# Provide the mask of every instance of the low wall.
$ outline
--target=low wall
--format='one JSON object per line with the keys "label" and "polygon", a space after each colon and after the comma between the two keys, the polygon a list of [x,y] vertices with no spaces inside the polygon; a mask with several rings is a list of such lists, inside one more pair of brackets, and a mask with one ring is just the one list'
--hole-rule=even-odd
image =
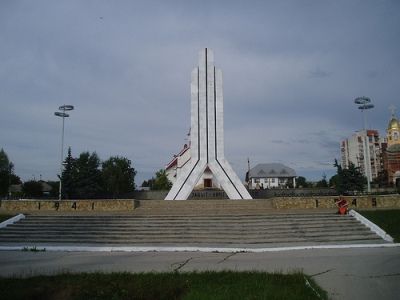
{"label": "low wall", "polygon": [[[312,197],[314,198],[306,197],[280,197],[272,199],[273,205],[275,209],[326,209],[335,208],[334,202],[338,200],[339,197]],[[348,203],[349,210],[350,209],[377,208],[400,208],[400,195],[393,195],[391,196],[349,196],[345,198]]]}
{"label": "low wall", "polygon": [[[118,200],[64,200],[60,201],[56,200],[4,200],[0,201],[0,213],[15,212],[72,212],[76,211],[85,212],[125,212],[132,211],[140,207],[140,201],[157,201],[155,200],[147,200],[122,199]],[[259,201],[272,201],[272,206],[276,209],[335,209],[334,202],[338,200],[338,197],[325,197],[281,197],[270,199],[259,199]],[[358,196],[345,197],[348,203],[349,209],[367,209],[400,208],[400,195],[393,195],[391,196]],[[253,201],[251,200],[230,200],[237,204],[237,201]],[[191,208],[196,200],[186,200],[191,202]],[[181,206],[185,206],[185,201],[179,201]],[[210,201],[224,201],[222,199],[218,200],[207,200]]]}
{"label": "low wall", "polygon": [[[311,188],[289,189],[273,189],[252,189],[248,190],[253,199],[271,199],[275,197],[310,197],[333,196],[339,195],[335,189],[327,188]],[[209,189],[202,189],[200,190],[194,190],[189,194],[188,200],[211,199],[230,199],[227,195],[223,190]],[[132,198],[140,200],[163,200],[169,192],[165,190],[159,191],[160,190],[142,191],[138,190],[131,193],[129,198]]]}
{"label": "low wall", "polygon": [[81,211],[85,212],[94,211],[100,212],[123,211],[131,211],[135,209],[137,202],[136,200],[127,200],[64,200],[60,201],[48,200],[4,200],[0,201],[0,212],[16,211],[21,212],[28,212],[53,211],[66,212]]}

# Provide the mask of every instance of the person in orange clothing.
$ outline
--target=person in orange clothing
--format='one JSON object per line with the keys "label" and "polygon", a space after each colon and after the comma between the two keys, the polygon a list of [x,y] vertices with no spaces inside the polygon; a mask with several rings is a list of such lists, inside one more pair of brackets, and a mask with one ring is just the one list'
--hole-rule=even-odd
{"label": "person in orange clothing", "polygon": [[337,205],[338,209],[338,214],[346,214],[347,212],[347,210],[348,204],[346,200],[343,196],[344,195],[340,195],[339,200],[334,203],[335,204]]}

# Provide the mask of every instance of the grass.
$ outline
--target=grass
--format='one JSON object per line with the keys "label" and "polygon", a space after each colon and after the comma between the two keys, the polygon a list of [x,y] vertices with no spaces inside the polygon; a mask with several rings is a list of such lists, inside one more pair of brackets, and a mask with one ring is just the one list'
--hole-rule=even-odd
{"label": "grass", "polygon": [[173,272],[165,273],[92,273],[64,273],[51,276],[37,276],[25,278],[20,277],[8,278],[0,278],[0,294],[3,299],[92,299],[141,299],[145,300],[162,299],[180,299],[184,300],[203,299],[327,299],[327,293],[317,286],[311,278],[299,272],[287,275],[281,274],[269,274],[264,272],[254,271],[239,272],[235,271],[208,271],[184,273]]}
{"label": "grass", "polygon": [[0,223],[1,223],[15,216],[16,215],[1,214],[0,215]]}
{"label": "grass", "polygon": [[400,243],[400,209],[393,209],[389,210],[366,210],[356,211],[366,218],[377,225],[381,228],[393,238],[395,243]]}

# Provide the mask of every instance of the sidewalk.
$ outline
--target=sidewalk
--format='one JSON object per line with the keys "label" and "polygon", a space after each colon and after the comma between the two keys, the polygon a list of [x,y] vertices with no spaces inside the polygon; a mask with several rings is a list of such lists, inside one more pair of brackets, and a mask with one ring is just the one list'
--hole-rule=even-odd
{"label": "sidewalk", "polygon": [[197,270],[258,270],[268,272],[288,273],[299,270],[313,277],[322,288],[327,291],[330,299],[352,299],[374,300],[397,299],[400,292],[400,247],[387,247],[383,248],[351,248],[291,250],[257,253],[187,252],[101,252],[29,251],[0,251],[0,276],[47,274],[54,274],[61,271],[84,272],[100,271],[104,272],[123,271],[133,272],[168,271],[176,271],[183,272]]}

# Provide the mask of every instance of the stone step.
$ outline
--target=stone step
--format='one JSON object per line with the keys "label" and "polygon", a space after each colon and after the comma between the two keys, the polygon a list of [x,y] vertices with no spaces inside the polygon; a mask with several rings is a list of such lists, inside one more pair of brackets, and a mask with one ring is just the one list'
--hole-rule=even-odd
{"label": "stone step", "polygon": [[[331,227],[325,226],[314,227],[308,226],[287,226],[279,228],[277,227],[272,228],[266,227],[232,227],[200,226],[182,226],[178,227],[142,226],[133,228],[115,227],[93,227],[89,228],[73,227],[62,227],[44,228],[32,226],[31,228],[24,228],[13,226],[0,231],[0,236],[8,235],[27,234],[33,235],[54,234],[74,234],[78,233],[81,235],[96,235],[117,234],[136,235],[147,235],[155,233],[172,234],[196,234],[217,235],[221,234],[228,235],[234,235],[245,234],[249,235],[256,234],[260,235],[265,234],[271,235],[276,234],[303,233],[309,233],[323,235],[337,235],[337,230],[331,230]],[[335,229],[340,229],[341,234],[347,233],[350,234],[354,232],[361,233],[367,233],[371,230],[363,226],[353,226],[350,228],[346,226],[342,226]]]}
{"label": "stone step", "polygon": [[82,223],[88,222],[93,223],[121,223],[128,224],[132,222],[144,222],[146,221],[151,223],[156,222],[210,222],[214,220],[221,222],[240,222],[244,223],[259,222],[326,222],[331,221],[340,223],[351,220],[356,220],[348,215],[340,215],[329,213],[298,213],[252,214],[224,214],[191,215],[187,214],[181,215],[178,214],[174,215],[169,214],[163,215],[155,214],[137,215],[133,214],[125,215],[103,215],[99,214],[91,215],[79,215],[75,214],[63,215],[65,214],[58,215],[54,214],[44,215],[29,215],[16,224],[34,223],[41,224],[57,222],[59,224],[65,222],[72,224],[78,221]]}
{"label": "stone step", "polygon": [[330,213],[291,213],[259,214],[208,214],[191,215],[185,214],[179,215],[159,214],[83,215],[29,215],[25,218],[0,230],[0,245],[13,243],[18,244],[63,244],[86,245],[94,244],[133,245],[161,245],[210,246],[214,245],[225,246],[239,245],[248,247],[253,246],[346,243],[382,243],[386,242],[354,218],[348,215],[337,215]]}
{"label": "stone step", "polygon": [[[18,237],[31,239],[34,238],[49,238],[53,237],[58,238],[62,237],[63,239],[68,237],[78,239],[77,235],[82,238],[109,239],[125,238],[133,240],[142,238],[143,239],[194,239],[203,238],[208,239],[213,238],[221,240],[232,239],[236,238],[245,239],[259,238],[261,240],[277,237],[282,237],[286,238],[295,236],[298,237],[321,237],[326,238],[339,236],[337,234],[331,233],[327,233],[316,231],[286,231],[270,233],[271,232],[255,232],[251,233],[245,232],[240,233],[236,232],[216,232],[212,234],[204,231],[200,232],[183,230],[181,231],[139,232],[116,232],[118,233],[112,232],[59,232],[55,231],[51,232],[41,232],[34,234],[29,234],[18,232],[9,232],[1,233],[1,239],[5,238],[14,239]],[[345,239],[355,236],[371,237],[375,235],[368,231],[357,231],[357,232],[341,234],[341,238]],[[220,237],[222,233],[224,236]]]}
{"label": "stone step", "polygon": [[342,224],[345,222],[350,222],[355,220],[346,216],[319,215],[299,216],[294,215],[270,216],[263,215],[259,216],[220,216],[211,215],[207,216],[176,216],[166,215],[164,216],[156,215],[143,217],[139,216],[121,218],[119,217],[94,217],[58,216],[44,217],[29,216],[29,218],[22,219],[18,224],[19,227],[24,224],[28,225],[34,223],[40,225],[53,224],[55,221],[58,224],[74,224],[74,222],[88,223],[97,225],[106,224],[121,224],[126,225],[138,223],[163,223],[167,222],[172,224],[189,223],[202,223],[206,222],[208,224],[212,222],[217,223],[236,223],[241,224],[264,223],[272,223],[270,224],[293,222],[320,223],[334,222]]}
{"label": "stone step", "polygon": [[58,228],[65,230],[77,230],[81,229],[90,230],[116,230],[134,230],[138,228],[142,229],[159,227],[164,228],[177,228],[181,227],[200,228],[222,228],[220,227],[248,230],[260,229],[265,228],[272,229],[276,228],[280,229],[297,227],[296,223],[301,222],[301,228],[314,228],[324,229],[352,227],[360,223],[353,218],[349,218],[344,216],[324,215],[301,216],[295,215],[282,215],[280,218],[276,216],[227,216],[173,216],[150,216],[145,217],[141,216],[127,216],[123,218],[116,216],[115,218],[108,216],[85,216],[79,217],[57,216],[33,216],[23,219],[19,222],[8,226],[7,229],[18,228],[21,230],[54,230],[53,224],[56,222]]}
{"label": "stone step", "polygon": [[184,224],[180,225],[178,224],[172,225],[167,223],[155,224],[138,224],[134,226],[116,225],[108,225],[96,226],[92,224],[84,224],[80,225],[76,224],[63,224],[55,226],[45,226],[42,224],[29,226],[28,224],[20,225],[10,225],[5,228],[3,232],[55,232],[60,231],[64,232],[69,230],[73,231],[98,232],[116,231],[123,232],[144,232],[158,230],[167,231],[190,230],[219,232],[258,232],[262,231],[275,232],[282,232],[290,230],[296,230],[319,231],[326,233],[330,232],[350,230],[352,231],[357,230],[369,229],[363,226],[355,224],[352,222],[348,222],[334,227],[336,229],[332,230],[333,226],[329,224],[321,224],[315,225],[311,224],[295,225],[285,224],[281,226],[277,224],[270,225],[264,224],[257,225],[257,224],[248,225],[240,224],[228,226],[223,226],[220,224]]}
{"label": "stone step", "polygon": [[[162,229],[146,231],[142,230],[126,232],[116,231],[68,231],[62,230],[26,232],[27,231],[7,231],[5,230],[0,233],[0,241],[4,239],[46,239],[46,241],[52,238],[65,240],[68,239],[84,240],[92,239],[99,240],[109,239],[113,241],[120,239],[124,241],[134,241],[143,239],[160,241],[159,240],[183,239],[187,240],[196,239],[208,240],[213,239],[220,241],[227,240],[244,239],[246,240],[257,239],[261,241],[276,238],[305,237],[320,237],[324,239],[334,238],[338,236],[337,232],[327,232],[315,230],[284,230],[271,232],[267,231],[255,231],[251,232],[245,231],[240,232],[236,231],[217,230],[212,232],[208,230],[189,230],[185,229],[177,230],[163,230]],[[359,236],[363,238],[368,237],[368,238],[375,237],[375,234],[368,230],[362,229],[347,231],[342,231],[339,238],[347,240]]]}

